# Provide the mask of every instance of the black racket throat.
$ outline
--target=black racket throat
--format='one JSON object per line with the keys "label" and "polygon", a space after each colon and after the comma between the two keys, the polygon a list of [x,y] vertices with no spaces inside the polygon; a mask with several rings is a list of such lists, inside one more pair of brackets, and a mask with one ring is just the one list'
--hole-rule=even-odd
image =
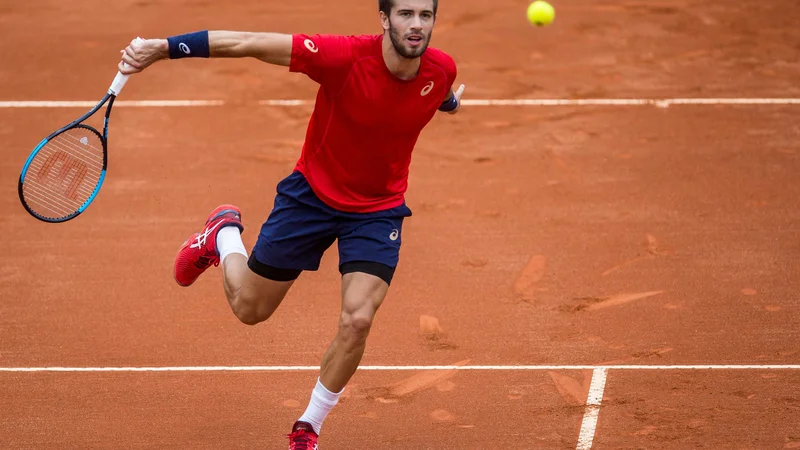
{"label": "black racket throat", "polygon": [[68,129],[77,125],[88,119],[88,118],[92,116],[107,103],[107,106],[105,116],[106,122],[110,117],[110,113],[116,96],[110,93],[107,93],[96,106],[79,118],[74,121],[70,124],[63,128]]}

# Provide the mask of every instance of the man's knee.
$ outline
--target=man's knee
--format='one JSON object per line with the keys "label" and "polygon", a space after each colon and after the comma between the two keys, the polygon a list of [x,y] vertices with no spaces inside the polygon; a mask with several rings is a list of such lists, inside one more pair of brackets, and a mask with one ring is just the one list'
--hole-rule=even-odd
{"label": "man's knee", "polygon": [[241,323],[252,326],[256,325],[267,320],[271,314],[267,314],[259,313],[258,308],[246,303],[239,302],[233,309],[235,315]]}
{"label": "man's knee", "polygon": [[387,293],[388,285],[383,279],[375,275],[360,272],[346,273],[343,277],[343,304],[339,326],[339,332],[346,342],[356,345],[361,344],[368,336],[376,313]]}
{"label": "man's knee", "polygon": [[339,326],[340,332],[349,342],[357,342],[365,340],[369,334],[373,320],[373,316],[365,313],[343,313],[340,318],[340,322]]}
{"label": "man's knee", "polygon": [[250,299],[245,298],[239,294],[233,303],[232,301],[232,311],[239,321],[246,325],[256,325],[267,320],[271,316],[271,312],[270,312],[258,307],[258,303]]}
{"label": "man's knee", "polygon": [[267,288],[255,289],[243,288],[234,294],[234,298],[230,302],[234,314],[243,324],[250,325],[255,325],[263,322],[269,319],[280,304],[285,296],[291,283],[280,283]]}

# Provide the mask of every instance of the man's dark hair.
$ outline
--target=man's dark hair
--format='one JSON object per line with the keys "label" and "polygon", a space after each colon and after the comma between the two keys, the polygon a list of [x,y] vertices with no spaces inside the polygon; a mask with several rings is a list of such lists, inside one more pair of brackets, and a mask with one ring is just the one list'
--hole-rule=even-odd
{"label": "man's dark hair", "polygon": [[[388,16],[390,16],[391,11],[394,6],[395,0],[378,0],[379,6],[379,11],[383,12]],[[433,0],[433,9],[434,17],[437,13],[438,7],[438,0]]]}

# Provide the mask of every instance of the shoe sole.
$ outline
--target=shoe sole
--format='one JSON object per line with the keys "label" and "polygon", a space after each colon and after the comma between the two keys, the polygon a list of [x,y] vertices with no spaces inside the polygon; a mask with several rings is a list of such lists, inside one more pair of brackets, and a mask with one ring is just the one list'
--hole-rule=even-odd
{"label": "shoe sole", "polygon": [[[200,233],[195,233],[185,241],[180,247],[175,259],[177,263],[177,258],[179,254],[180,256],[181,251]],[[179,286],[184,287],[188,287],[190,286],[194,283],[184,284],[179,281],[178,280],[175,274],[175,270],[173,270],[173,277],[175,281]]]}

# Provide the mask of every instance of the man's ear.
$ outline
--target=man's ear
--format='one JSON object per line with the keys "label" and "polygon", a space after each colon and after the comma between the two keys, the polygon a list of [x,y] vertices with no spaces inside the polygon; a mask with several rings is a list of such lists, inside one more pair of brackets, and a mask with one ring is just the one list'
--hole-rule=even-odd
{"label": "man's ear", "polygon": [[384,30],[384,31],[388,31],[390,28],[390,24],[389,17],[382,11],[379,12],[382,26]]}

